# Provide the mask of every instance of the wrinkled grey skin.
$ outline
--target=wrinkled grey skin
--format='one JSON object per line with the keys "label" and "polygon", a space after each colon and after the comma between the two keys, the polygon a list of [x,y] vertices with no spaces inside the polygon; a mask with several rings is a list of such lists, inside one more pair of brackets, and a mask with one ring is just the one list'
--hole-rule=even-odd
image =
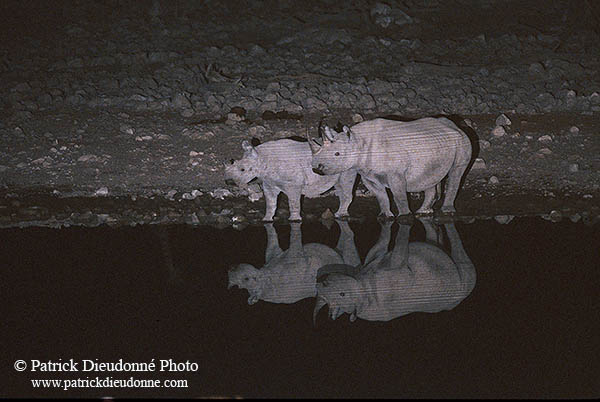
{"label": "wrinkled grey skin", "polygon": [[322,142],[312,139],[308,142],[313,153],[312,166],[315,171],[322,174],[333,174],[351,171],[359,173],[364,184],[376,197],[380,206],[381,214],[387,217],[393,217],[386,188],[391,190],[400,215],[410,215],[407,193],[424,191],[424,202],[416,213],[420,215],[433,214],[432,206],[441,194],[441,181],[447,177],[442,213],[455,213],[454,202],[459,188],[461,179],[471,159],[471,144],[466,134],[447,118],[425,118],[409,122],[404,122],[379,118],[357,124],[338,133],[328,127],[324,127],[322,133]]}
{"label": "wrinkled grey skin", "polygon": [[358,318],[371,321],[386,321],[415,312],[426,312],[431,313],[453,309],[470,294],[476,284],[476,274],[474,266],[462,247],[462,243],[453,223],[444,224],[449,241],[452,255],[448,256],[439,246],[438,235],[427,217],[423,222],[426,232],[427,242],[409,242],[410,225],[400,225],[392,251],[387,251],[391,235],[391,221],[383,223],[379,240],[369,252],[364,265],[355,276],[342,273],[330,273],[317,283],[317,301],[313,315],[314,321],[321,307],[328,305],[330,318],[335,319],[346,312],[350,315],[350,320],[354,321]]}
{"label": "wrinkled grey skin", "polygon": [[240,187],[245,187],[251,181],[255,179],[261,181],[266,203],[266,210],[263,221],[272,221],[277,207],[277,198],[280,192],[286,193],[289,201],[290,216],[289,220],[298,222],[302,219],[300,213],[301,196],[316,197],[335,186],[335,192],[340,200],[340,206],[335,215],[337,218],[348,216],[348,208],[352,200],[352,193],[356,172],[345,172],[340,174],[326,175],[321,175],[314,173],[311,166],[312,156],[308,143],[285,139],[266,142],[254,147],[245,139],[242,143],[244,154],[241,159],[225,165],[225,173],[226,183],[232,181]]}
{"label": "wrinkled grey skin", "polygon": [[341,231],[337,246],[333,249],[323,244],[314,243],[302,244],[300,223],[291,223],[290,244],[289,248],[285,251],[280,248],[276,231],[272,223],[264,224],[267,232],[267,247],[265,255],[266,264],[260,270],[250,264],[242,263],[228,272],[228,288],[235,286],[249,290],[248,303],[252,305],[259,300],[275,303],[294,303],[304,298],[316,296],[316,280],[317,270],[324,265],[333,264],[339,264],[360,265],[360,260],[354,242],[354,235],[347,222],[338,221]]}

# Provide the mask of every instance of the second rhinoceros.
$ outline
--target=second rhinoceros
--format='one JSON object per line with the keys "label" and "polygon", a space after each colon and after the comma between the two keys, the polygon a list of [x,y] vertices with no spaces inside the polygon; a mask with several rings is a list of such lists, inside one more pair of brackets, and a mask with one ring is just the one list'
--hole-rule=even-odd
{"label": "second rhinoceros", "polygon": [[356,266],[360,264],[360,258],[354,242],[354,234],[347,222],[341,220],[338,224],[340,228],[340,236],[335,249],[321,243],[311,243],[303,244],[300,223],[296,222],[290,223],[290,235],[289,248],[285,251],[280,248],[277,232],[272,223],[265,224],[267,235],[267,247],[265,251],[265,266],[257,269],[253,265],[245,263],[240,264],[228,271],[228,288],[237,287],[247,289],[249,294],[248,303],[252,305],[260,300],[272,303],[283,303],[290,304],[316,295],[316,282],[318,269],[324,265],[335,264],[343,264],[351,266]]}
{"label": "second rhinoceros", "polygon": [[429,218],[422,221],[426,234],[427,242],[409,242],[410,226],[400,225],[392,250],[388,251],[391,238],[391,221],[383,224],[379,240],[370,250],[362,267],[349,267],[343,264],[334,264],[320,268],[318,273],[317,300],[313,314],[313,321],[322,307],[328,304],[330,317],[334,319],[347,312],[352,322],[358,318],[371,321],[388,321],[415,312],[425,312],[432,313],[453,309],[471,294],[476,282],[476,272],[473,264],[463,248],[462,243],[453,223],[444,224],[451,251],[449,256],[442,248],[441,233],[435,230]]}
{"label": "second rhinoceros", "polygon": [[407,122],[379,118],[359,123],[338,133],[328,127],[323,127],[322,142],[313,138],[309,142],[313,154],[312,165],[317,173],[328,175],[351,171],[359,173],[364,184],[377,197],[382,215],[393,217],[386,188],[390,188],[400,215],[406,215],[410,213],[406,192],[417,192],[424,191],[424,201],[417,214],[429,214],[433,212],[432,206],[440,192],[442,180],[447,177],[442,211],[446,213],[455,213],[454,203],[460,184],[461,179],[471,159],[472,148],[468,136],[450,120],[444,117],[437,118],[425,118]]}
{"label": "second rhinoceros", "polygon": [[245,140],[241,143],[245,155],[239,160],[233,160],[225,166],[226,182],[240,186],[244,186],[256,178],[261,181],[266,203],[266,210],[263,221],[272,221],[277,207],[277,197],[281,191],[288,196],[290,214],[289,220],[301,220],[300,210],[301,196],[316,197],[335,186],[335,192],[340,200],[340,205],[335,217],[348,216],[348,208],[352,200],[352,194],[356,173],[351,171],[329,175],[321,175],[314,173],[311,166],[312,156],[308,143],[289,139],[281,139],[266,142],[255,147]]}

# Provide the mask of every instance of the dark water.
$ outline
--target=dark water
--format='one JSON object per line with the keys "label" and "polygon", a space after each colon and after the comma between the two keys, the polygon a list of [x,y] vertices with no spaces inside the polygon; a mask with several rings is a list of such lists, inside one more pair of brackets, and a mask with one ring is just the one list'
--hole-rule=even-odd
{"label": "dark water", "polygon": [[[492,220],[450,224],[417,221],[411,226],[373,222],[325,225],[319,223],[247,227],[242,231],[204,227],[151,225],[132,228],[13,229],[0,231],[2,263],[2,397],[153,396],[338,397],[597,397],[600,390],[599,292],[600,288],[600,227],[568,222],[553,223],[537,218],[517,218],[504,226]],[[187,380],[185,388],[34,388],[32,379],[91,380],[96,379],[131,379]],[[113,363],[157,363],[153,371],[83,371],[84,362]],[[79,372],[31,371],[34,361],[70,362],[72,358]],[[317,290],[332,305],[323,307],[313,320]],[[14,369],[18,359],[28,364],[24,372]],[[160,360],[167,361],[168,368],[182,371],[160,371]],[[268,266],[258,271],[251,268],[264,266],[269,245]],[[317,270],[322,263],[336,264]],[[229,284],[250,287],[249,291]]]}

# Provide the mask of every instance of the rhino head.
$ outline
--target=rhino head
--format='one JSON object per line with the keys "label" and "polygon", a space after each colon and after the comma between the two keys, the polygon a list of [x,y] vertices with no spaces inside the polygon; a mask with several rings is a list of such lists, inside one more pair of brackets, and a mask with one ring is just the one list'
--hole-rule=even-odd
{"label": "rhino head", "polygon": [[334,130],[324,125],[321,131],[321,139],[308,139],[313,156],[312,161],[312,167],[314,172],[322,175],[330,175],[340,173],[350,169],[354,166],[357,159],[358,153],[354,151],[354,136],[350,128],[344,126],[342,132],[338,133]]}
{"label": "rhino head", "polygon": [[320,279],[316,286],[317,292],[317,301],[313,313],[313,322],[316,323],[316,318],[320,309],[327,305],[329,309],[329,316],[334,320],[341,315],[345,313],[350,314],[350,321],[353,322],[357,319],[357,310],[360,294],[358,281],[351,276],[345,274],[335,273],[331,273]]}
{"label": "rhino head", "polygon": [[260,279],[260,271],[250,264],[242,263],[228,271],[228,289],[230,289],[234,286],[238,286],[240,288],[247,289],[249,294],[248,303],[251,305],[256,303],[259,299],[262,289],[262,285]]}
{"label": "rhino head", "polygon": [[224,164],[225,168],[225,180],[227,184],[236,185],[240,187],[244,187],[258,176],[260,171],[260,157],[255,147],[253,147],[246,139],[242,143],[242,147],[244,151],[244,154],[242,158],[238,160],[230,160],[230,162]]}

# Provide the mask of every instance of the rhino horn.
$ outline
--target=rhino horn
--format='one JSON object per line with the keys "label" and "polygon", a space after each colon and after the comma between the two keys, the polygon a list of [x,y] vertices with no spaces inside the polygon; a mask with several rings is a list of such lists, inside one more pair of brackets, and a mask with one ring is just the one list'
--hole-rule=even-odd
{"label": "rhino horn", "polygon": [[309,139],[309,145],[312,153],[315,154],[319,151],[321,147],[319,143],[315,140],[313,139]]}
{"label": "rhino horn", "polygon": [[308,141],[311,151],[313,154],[317,153],[320,149],[321,148],[321,144],[315,139],[311,138],[309,134],[308,127],[306,130],[306,137]]}
{"label": "rhino horn", "polygon": [[323,116],[319,122],[318,129],[318,131],[319,137],[323,138],[324,136],[323,132],[324,128],[323,124],[324,118]]}
{"label": "rhino horn", "polygon": [[325,140],[323,141],[328,141],[332,142],[334,139],[334,135],[329,127],[325,126],[323,131],[324,135],[323,139]]}
{"label": "rhino horn", "polygon": [[316,325],[316,318],[318,314],[318,313],[327,303],[326,299],[322,297],[318,297],[317,300],[313,313],[313,325],[317,326]]}

